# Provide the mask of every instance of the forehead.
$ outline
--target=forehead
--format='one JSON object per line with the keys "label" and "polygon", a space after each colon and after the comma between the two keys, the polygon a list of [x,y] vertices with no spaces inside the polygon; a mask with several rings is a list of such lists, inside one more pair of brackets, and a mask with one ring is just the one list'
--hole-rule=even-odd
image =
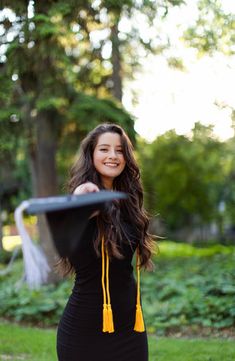
{"label": "forehead", "polygon": [[98,138],[97,142],[97,146],[103,144],[110,145],[121,146],[121,136],[119,134],[110,132],[108,132],[101,134]]}

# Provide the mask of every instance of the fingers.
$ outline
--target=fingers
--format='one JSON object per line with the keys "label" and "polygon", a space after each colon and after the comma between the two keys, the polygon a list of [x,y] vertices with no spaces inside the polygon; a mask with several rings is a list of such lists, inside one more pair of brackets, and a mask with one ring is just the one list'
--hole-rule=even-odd
{"label": "fingers", "polygon": [[74,195],[87,194],[85,193],[99,192],[99,190],[98,186],[91,182],[87,182],[82,184],[77,187],[76,188],[73,193]]}

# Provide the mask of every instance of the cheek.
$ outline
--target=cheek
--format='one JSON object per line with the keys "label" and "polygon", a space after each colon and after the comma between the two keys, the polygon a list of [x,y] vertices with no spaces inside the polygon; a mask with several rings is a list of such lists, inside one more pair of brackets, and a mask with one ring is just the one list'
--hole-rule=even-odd
{"label": "cheek", "polygon": [[99,154],[100,153],[94,152],[93,158],[93,162],[94,166],[95,166],[100,163],[101,159],[101,158]]}

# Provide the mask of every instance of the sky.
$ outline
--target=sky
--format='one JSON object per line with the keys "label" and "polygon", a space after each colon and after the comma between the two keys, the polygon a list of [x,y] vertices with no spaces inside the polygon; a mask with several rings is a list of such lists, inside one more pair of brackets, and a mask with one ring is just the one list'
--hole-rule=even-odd
{"label": "sky", "polygon": [[[174,128],[178,134],[188,134],[193,127],[195,122],[199,121],[203,124],[214,124],[214,132],[221,140],[225,140],[234,135],[231,126],[231,106],[235,109],[235,93],[234,89],[235,79],[235,57],[227,57],[221,54],[217,54],[213,57],[205,56],[198,59],[194,50],[185,47],[183,43],[178,40],[178,19],[180,19],[180,26],[185,27],[194,19],[196,13],[194,8],[191,6],[184,9],[175,9],[171,13],[169,20],[163,27],[163,31],[168,31],[173,40],[174,46],[173,52],[182,58],[186,66],[186,71],[182,71],[169,68],[164,57],[150,55],[142,61],[142,70],[135,75],[135,79],[125,83],[123,102],[125,107],[136,117],[135,129],[141,136],[151,142],[159,135],[164,133],[168,130]],[[222,0],[226,10],[235,12],[235,2]],[[137,95],[138,103],[133,105],[131,101],[133,90]],[[226,104],[230,107],[220,108],[214,103]]]}

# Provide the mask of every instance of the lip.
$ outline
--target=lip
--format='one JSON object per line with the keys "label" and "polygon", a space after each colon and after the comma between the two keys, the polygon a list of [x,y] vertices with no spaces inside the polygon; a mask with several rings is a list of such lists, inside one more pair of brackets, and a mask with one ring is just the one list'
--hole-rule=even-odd
{"label": "lip", "polygon": [[105,162],[107,163],[104,163],[105,166],[112,167],[118,167],[119,164],[117,163]]}

